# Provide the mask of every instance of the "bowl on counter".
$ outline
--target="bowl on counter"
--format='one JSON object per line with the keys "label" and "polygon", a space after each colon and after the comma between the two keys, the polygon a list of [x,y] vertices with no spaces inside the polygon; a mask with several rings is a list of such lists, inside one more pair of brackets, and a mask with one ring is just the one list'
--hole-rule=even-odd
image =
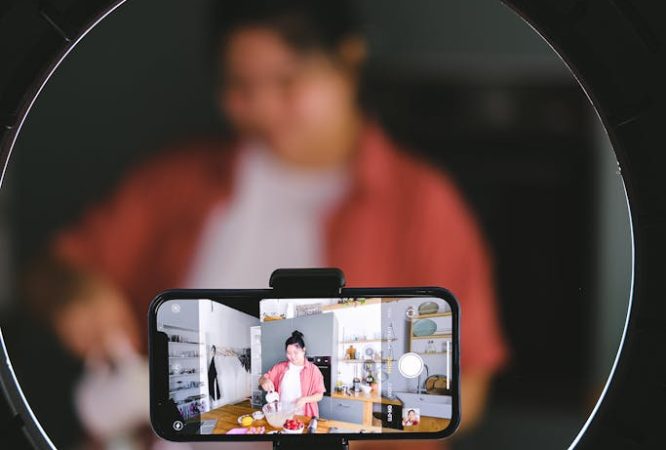
{"label": "bowl on counter", "polygon": [[267,422],[274,428],[282,428],[286,420],[293,418],[295,409],[293,403],[276,402],[272,402],[262,406],[262,411]]}
{"label": "bowl on counter", "polygon": [[287,419],[283,425],[282,433],[287,434],[302,434],[305,428],[305,424],[299,420],[293,419]]}

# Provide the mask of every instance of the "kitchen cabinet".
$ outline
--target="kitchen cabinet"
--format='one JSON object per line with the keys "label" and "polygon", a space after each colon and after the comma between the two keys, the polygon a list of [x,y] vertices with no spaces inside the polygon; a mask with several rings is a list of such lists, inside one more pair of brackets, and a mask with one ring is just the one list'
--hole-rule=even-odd
{"label": "kitchen cabinet", "polygon": [[295,329],[303,333],[308,355],[325,356],[336,356],[335,347],[337,340],[337,325],[335,316],[330,313],[323,313],[314,315],[266,322],[262,322],[261,339],[261,355],[263,373],[269,370],[275,363],[285,360],[285,342]]}
{"label": "kitchen cabinet", "polygon": [[362,424],[363,420],[364,406],[363,402],[353,400],[339,399],[333,398],[331,401],[330,419],[353,423]]}
{"label": "kitchen cabinet", "polygon": [[292,318],[293,328],[303,333],[308,355],[329,356],[334,355],[336,338],[335,340],[333,336],[337,336],[337,328],[335,325],[336,320],[334,315],[329,313],[294,318]]}
{"label": "kitchen cabinet", "polygon": [[278,362],[286,359],[285,352],[285,341],[291,334],[294,329],[292,319],[286,319],[282,320],[272,321],[262,323],[261,338],[261,351],[262,371],[265,373]]}
{"label": "kitchen cabinet", "polygon": [[318,403],[319,413],[319,417],[326,418],[331,418],[332,401],[331,397],[327,396],[324,396],[320,402]]}

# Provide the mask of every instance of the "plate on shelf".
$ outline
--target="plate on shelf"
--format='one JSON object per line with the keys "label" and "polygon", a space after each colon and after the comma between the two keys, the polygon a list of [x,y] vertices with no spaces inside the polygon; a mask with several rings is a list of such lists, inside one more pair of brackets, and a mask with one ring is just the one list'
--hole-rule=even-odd
{"label": "plate on shelf", "polygon": [[428,302],[421,303],[418,308],[419,315],[433,314],[437,313],[439,311],[439,307],[438,304],[432,301],[428,301]]}
{"label": "plate on shelf", "polygon": [[445,336],[453,334],[451,330],[445,330],[443,331],[437,331],[432,335],[435,336]]}
{"label": "plate on shelf", "polygon": [[368,359],[372,359],[375,353],[374,349],[370,346],[367,346],[364,351],[364,353]]}
{"label": "plate on shelf", "polygon": [[427,336],[431,336],[436,332],[437,328],[437,324],[433,320],[429,319],[420,319],[415,322],[412,328],[412,332],[414,336],[418,337]]}

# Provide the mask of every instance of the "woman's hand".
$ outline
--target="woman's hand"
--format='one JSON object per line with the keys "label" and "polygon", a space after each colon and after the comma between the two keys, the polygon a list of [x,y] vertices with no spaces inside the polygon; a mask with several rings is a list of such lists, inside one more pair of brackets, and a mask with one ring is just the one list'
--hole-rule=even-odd
{"label": "woman's hand", "polygon": [[[114,285],[98,277],[87,274],[82,274],[82,284],[66,303],[53,314],[53,326],[57,335],[65,347],[75,355],[83,359],[98,358],[113,362],[118,352],[139,352],[141,337],[141,333],[131,308],[129,299]],[[123,345],[117,346],[118,338],[122,339]]]}
{"label": "woman's hand", "polygon": [[262,376],[259,383],[262,389],[267,392],[271,392],[275,391],[275,387],[272,381],[268,378],[264,376]]}
{"label": "woman's hand", "polygon": [[299,409],[303,407],[309,402],[309,398],[307,397],[300,397],[295,403],[296,408]]}

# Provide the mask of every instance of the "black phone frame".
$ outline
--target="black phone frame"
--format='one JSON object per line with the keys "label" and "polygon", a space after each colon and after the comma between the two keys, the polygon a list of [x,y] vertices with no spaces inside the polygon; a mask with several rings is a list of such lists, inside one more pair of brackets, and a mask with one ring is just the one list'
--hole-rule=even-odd
{"label": "black phone frame", "polygon": [[[336,446],[343,445],[350,440],[371,440],[389,439],[442,439],[454,434],[460,423],[460,338],[460,309],[458,300],[449,290],[439,287],[341,288],[333,290],[309,289],[305,286],[299,293],[290,288],[287,292],[277,289],[175,289],[162,292],[153,299],[150,305],[148,315],[151,423],[156,434],[167,440],[183,442],[208,441],[222,442],[237,441],[247,442],[260,441],[272,441],[281,448],[297,448],[302,445],[307,446],[325,444]],[[291,435],[286,434],[254,435],[250,438],[246,435],[183,435],[173,429],[170,424],[160,423],[160,408],[165,407],[162,403],[168,396],[168,378],[166,385],[164,378],[168,372],[168,360],[164,360],[165,349],[161,347],[165,342],[160,336],[157,325],[157,311],[163,303],[170,300],[189,301],[207,299],[229,305],[225,302],[257,302],[266,298],[319,298],[323,296],[329,298],[420,297],[429,296],[443,299],[451,306],[452,316],[452,417],[448,427],[440,432],[370,433],[348,433]]]}

